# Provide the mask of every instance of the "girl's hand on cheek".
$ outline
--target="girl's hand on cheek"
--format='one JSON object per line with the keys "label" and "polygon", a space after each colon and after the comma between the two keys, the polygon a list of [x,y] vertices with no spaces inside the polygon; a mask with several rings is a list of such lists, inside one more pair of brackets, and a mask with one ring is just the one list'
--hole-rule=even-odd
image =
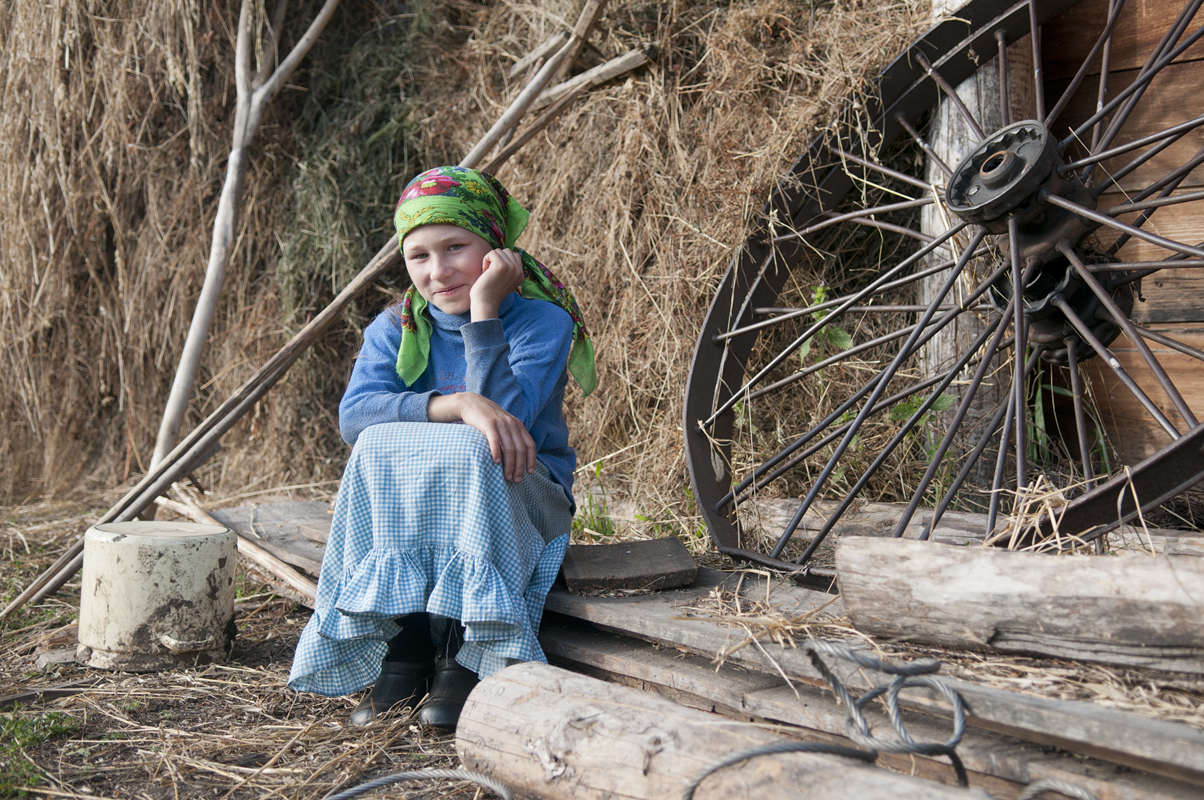
{"label": "girl's hand on cheek", "polygon": [[475,321],[497,317],[497,308],[503,299],[520,286],[525,276],[521,256],[511,249],[497,249],[488,253],[484,258],[481,274],[470,290],[472,318]]}

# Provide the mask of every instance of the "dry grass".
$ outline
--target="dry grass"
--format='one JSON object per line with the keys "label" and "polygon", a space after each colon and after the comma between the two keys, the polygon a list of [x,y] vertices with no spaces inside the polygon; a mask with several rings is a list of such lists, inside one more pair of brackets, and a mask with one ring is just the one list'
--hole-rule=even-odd
{"label": "dry grass", "polygon": [[[11,433],[1,444],[0,496],[25,496],[114,486],[142,472],[204,267],[208,231],[223,164],[232,94],[231,9],[177,1],[155,4],[126,3],[102,19],[77,1],[51,6],[18,3],[6,10],[0,150],[12,154],[0,169],[0,182],[12,201],[0,231],[4,303],[0,328],[11,343],[0,376],[0,419]],[[593,42],[609,57],[644,42],[660,48],[655,64],[590,94],[501,170],[501,176],[534,213],[524,244],[575,285],[597,340],[601,389],[591,398],[570,397],[568,414],[582,463],[602,459],[604,477],[631,498],[648,523],[692,532],[698,525],[686,482],[679,425],[683,388],[697,330],[718,280],[776,178],[857,89],[924,24],[928,5],[915,1],[810,6],[760,0],[739,4],[610,3]],[[510,64],[547,35],[574,22],[579,3],[479,5],[455,1],[413,5],[399,18],[351,5],[336,20],[296,82],[304,91],[286,91],[257,147],[243,229],[189,419],[194,423],[268,356],[291,326],[320,304],[387,232],[380,177],[393,193],[419,166],[457,161],[517,90],[503,79]],[[346,455],[332,419],[362,322],[390,301],[389,286],[370,295],[225,442],[226,449],[199,474],[203,484],[218,491],[336,479]],[[399,24],[424,33],[396,82],[381,78],[381,62],[356,110],[367,139],[403,106],[372,99],[382,93],[404,92],[405,120],[392,119],[399,148],[381,156],[318,129],[335,100],[308,107],[305,98],[340,85],[337,57],[358,40],[339,32],[350,24],[386,41]],[[338,195],[361,172],[377,177],[353,202]],[[325,181],[342,204],[329,209],[314,185]],[[320,244],[307,243],[315,230],[335,232]]]}
{"label": "dry grass", "polygon": [[[0,713],[0,723],[32,722],[53,715],[68,732],[19,752],[0,743],[0,774],[12,774],[3,762],[10,757],[32,765],[40,779],[35,794],[46,797],[145,798],[317,798],[382,775],[411,770],[458,767],[451,736],[420,729],[406,713],[398,713],[367,729],[348,729],[341,724],[359,697],[331,699],[287,691],[285,683],[296,641],[309,612],[256,586],[239,568],[236,615],[239,631],[231,659],[225,664],[144,674],[108,672],[66,663],[37,666],[37,657],[74,648],[79,589],[76,582],[40,606],[25,608],[4,626],[0,646],[0,697],[28,688],[81,684],[85,692]],[[0,541],[7,549],[0,571],[5,603],[27,574],[48,564],[112,498],[99,496],[91,503],[43,503],[5,509]],[[406,784],[407,796],[423,800],[482,797],[472,785],[458,782],[438,781]],[[0,796],[8,796],[8,785],[0,779]]]}

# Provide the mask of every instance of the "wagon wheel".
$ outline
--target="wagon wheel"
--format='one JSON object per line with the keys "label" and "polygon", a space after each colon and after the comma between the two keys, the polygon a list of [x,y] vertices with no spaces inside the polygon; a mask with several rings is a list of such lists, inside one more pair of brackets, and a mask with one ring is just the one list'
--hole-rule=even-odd
{"label": "wagon wheel", "polygon": [[[1008,529],[1012,544],[1033,545],[1051,532],[1050,515],[1033,524],[1021,515],[1039,497],[1064,496],[1056,531],[1087,543],[1136,513],[1179,494],[1204,477],[1204,434],[1182,375],[1204,357],[1201,337],[1182,314],[1198,304],[1191,280],[1204,265],[1204,245],[1175,226],[1199,213],[1204,116],[1196,99],[1204,30],[1192,21],[1203,0],[1166,12],[1140,0],[1047,0],[1010,4],[975,0],[916,42],[881,74],[878,98],[860,103],[840,126],[817,138],[781,182],[719,287],[696,347],[685,402],[686,445],[693,490],[720,551],[778,568],[823,570],[811,560],[830,532],[867,500],[897,503],[897,537],[919,520],[926,535],[950,509],[975,513],[987,532]],[[996,126],[984,128],[952,91],[987,59],[1035,29],[1031,74],[1047,77],[1021,112],[1002,58]],[[971,132],[965,158],[948,166],[930,144],[939,119],[951,113]],[[786,530],[767,533],[746,521],[766,498],[788,499],[797,507]],[[1081,61],[1066,65],[1065,48],[1043,53],[1040,38],[1061,26],[1086,42]],[[1189,86],[1188,102],[1173,101],[1176,84]],[[1166,17],[1159,30],[1149,30],[1150,15]]]}

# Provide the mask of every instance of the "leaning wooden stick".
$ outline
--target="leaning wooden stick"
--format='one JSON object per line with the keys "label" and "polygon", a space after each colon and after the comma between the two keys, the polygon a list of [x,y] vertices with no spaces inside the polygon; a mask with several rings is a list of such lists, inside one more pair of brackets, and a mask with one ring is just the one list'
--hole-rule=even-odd
{"label": "leaning wooden stick", "polygon": [[633,50],[584,72],[579,75],[553,87],[542,94],[531,105],[531,111],[537,111],[550,105],[579,87],[592,88],[603,84],[637,68],[643,66],[654,58],[654,50],[649,47],[638,47]]}
{"label": "leaning wooden stick", "polygon": [[485,172],[493,173],[532,138],[549,124],[588,89],[589,85],[581,85],[574,91],[559,100],[549,108],[527,128],[520,137],[504,149],[482,168]]}
{"label": "leaning wooden stick", "polygon": [[555,81],[563,81],[572,65],[580,55],[590,31],[596,23],[607,0],[587,0],[578,20],[568,44],[569,50],[567,59],[561,64],[555,75]]}
{"label": "leaning wooden stick", "polygon": [[[238,422],[287,372],[291,366],[342,313],[348,304],[374,283],[381,275],[401,265],[401,253],[394,235],[336,298],[276,353],[228,399],[205,419],[132,489],[99,519],[98,523],[131,520],[168,490],[170,486],[198,467],[216,452],[220,437]],[[0,622],[31,601],[37,602],[59,590],[82,566],[83,541],[82,537],[0,612]],[[478,144],[460,165],[474,168],[488,149]]]}

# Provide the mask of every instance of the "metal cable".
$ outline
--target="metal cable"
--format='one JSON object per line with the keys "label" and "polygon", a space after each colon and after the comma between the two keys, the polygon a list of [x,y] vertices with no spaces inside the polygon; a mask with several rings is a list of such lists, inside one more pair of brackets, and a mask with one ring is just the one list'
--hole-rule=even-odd
{"label": "metal cable", "polygon": [[[968,777],[963,763],[955,751],[966,730],[965,706],[960,694],[944,681],[932,675],[940,669],[940,660],[925,659],[903,664],[894,664],[831,642],[809,639],[800,646],[846,711],[846,736],[866,750],[818,742],[778,742],[739,752],[716,761],[693,779],[683,793],[682,800],[693,800],[694,791],[706,777],[719,770],[758,756],[792,752],[813,752],[840,755],[873,763],[880,752],[906,753],[930,756],[943,755],[950,759],[960,787],[968,788]],[[916,742],[905,728],[898,702],[900,690],[913,687],[926,687],[941,693],[951,704],[953,711],[953,730],[949,739],[942,743]],[[859,666],[894,676],[890,681],[876,686],[855,700],[825,661],[822,655],[853,662]],[[1054,779],[1046,779],[1030,783],[1016,800],[1030,800],[1046,792],[1056,792],[1076,800],[1099,800],[1093,793],[1077,785]],[[881,739],[873,735],[863,712],[864,706],[884,694],[889,720],[898,740]]]}
{"label": "metal cable", "polygon": [[334,795],[327,796],[324,800],[347,800],[381,787],[408,780],[459,780],[468,781],[486,787],[505,800],[512,800],[511,792],[507,787],[492,778],[479,773],[463,770],[435,769],[427,769],[393,774],[364,783]]}
{"label": "metal cable", "polygon": [[1068,797],[1078,800],[1098,800],[1097,796],[1091,792],[1074,784],[1054,779],[1043,779],[1030,784],[1018,795],[1017,800],[1029,800],[1045,792],[1056,792]]}

